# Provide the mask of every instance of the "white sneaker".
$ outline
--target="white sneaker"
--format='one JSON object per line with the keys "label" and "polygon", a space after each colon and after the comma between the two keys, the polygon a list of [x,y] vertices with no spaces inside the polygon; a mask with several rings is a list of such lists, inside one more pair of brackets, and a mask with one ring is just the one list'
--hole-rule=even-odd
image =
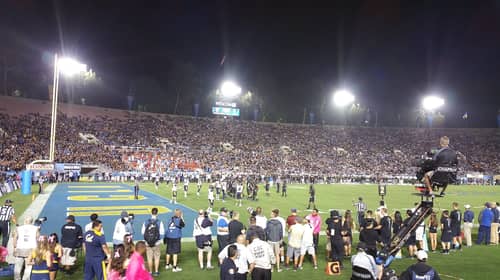
{"label": "white sneaker", "polygon": [[165,266],[166,271],[167,270],[172,269],[172,265],[169,264]]}
{"label": "white sneaker", "polygon": [[182,270],[182,268],[178,267],[174,268],[173,267],[172,272],[181,272]]}

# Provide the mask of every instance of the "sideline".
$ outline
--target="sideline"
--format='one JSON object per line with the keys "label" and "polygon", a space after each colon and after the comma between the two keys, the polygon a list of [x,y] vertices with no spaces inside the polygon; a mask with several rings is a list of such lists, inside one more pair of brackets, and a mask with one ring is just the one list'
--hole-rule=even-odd
{"label": "sideline", "polygon": [[[38,218],[41,212],[45,206],[52,193],[57,185],[57,183],[53,183],[48,185],[44,190],[43,194],[38,194],[32,202],[26,209],[23,214],[19,217],[17,219],[19,225],[24,225],[24,220],[27,216],[31,216],[34,220]],[[13,246],[13,234],[15,230],[14,226],[11,230],[10,236],[7,248],[9,253],[6,260],[9,264],[14,264],[15,260]]]}

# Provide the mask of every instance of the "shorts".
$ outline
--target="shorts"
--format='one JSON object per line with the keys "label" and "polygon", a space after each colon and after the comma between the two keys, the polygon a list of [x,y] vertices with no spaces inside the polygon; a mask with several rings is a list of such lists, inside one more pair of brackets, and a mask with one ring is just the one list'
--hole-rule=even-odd
{"label": "shorts", "polygon": [[61,258],[60,263],[64,266],[72,266],[75,264],[76,260],[76,253],[75,251],[74,256],[70,256],[71,252],[72,251],[76,249],[71,248],[67,248],[63,247],[63,254]]}
{"label": "shorts", "polygon": [[280,251],[280,249],[281,241],[275,242],[271,241],[267,241],[269,245],[270,245],[273,250],[273,251],[276,256],[279,255]]}
{"label": "shorts", "polygon": [[310,255],[315,255],[315,249],[313,245],[311,246],[302,246],[300,250],[300,255],[302,256],[306,254],[307,252]]}
{"label": "shorts", "polygon": [[412,235],[412,236],[409,237],[405,244],[407,246],[415,246],[416,244],[416,237]]}
{"label": "shorts", "polygon": [[415,239],[418,241],[422,241],[423,239],[424,231],[424,227],[422,226],[418,226],[416,230],[415,231],[415,235],[416,233]]}
{"label": "shorts", "polygon": [[296,248],[289,246],[288,247],[286,252],[286,256],[289,258],[299,257],[300,255],[300,248]]}
{"label": "shorts", "polygon": [[236,199],[242,199],[242,193],[236,193]]}
{"label": "shorts", "polygon": [[455,225],[457,226],[454,226],[451,228],[452,232],[452,237],[460,237],[461,235],[461,230],[460,225]]}
{"label": "shorts", "polygon": [[425,177],[432,178],[433,174],[434,176],[435,171],[433,170],[426,172],[424,178],[422,178],[422,182],[424,181]]}
{"label": "shorts", "polygon": [[314,197],[310,197],[309,200],[309,202],[315,202],[315,198]]}
{"label": "shorts", "polygon": [[160,245],[156,245],[152,247],[148,246],[146,247],[146,251],[147,259],[149,260],[160,259],[161,254]]}
{"label": "shorts", "polygon": [[179,254],[181,250],[181,238],[177,238],[173,239],[171,238],[167,238],[167,245],[166,254],[172,255],[173,254]]}

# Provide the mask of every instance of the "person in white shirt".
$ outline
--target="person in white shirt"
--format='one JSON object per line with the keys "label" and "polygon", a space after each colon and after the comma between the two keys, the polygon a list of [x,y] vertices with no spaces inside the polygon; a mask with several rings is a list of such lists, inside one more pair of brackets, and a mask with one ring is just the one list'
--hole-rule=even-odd
{"label": "person in white shirt", "polygon": [[[165,235],[165,229],[164,225],[162,221],[158,219],[158,208],[154,207],[151,212],[151,218],[145,221],[142,226],[141,231],[141,235],[142,233],[143,237],[147,230],[151,225],[155,225],[157,228],[158,237],[160,237],[152,247],[146,240],[147,245],[146,250],[147,262],[149,270],[153,276],[159,276],[159,268],[161,253],[160,248],[163,241],[162,237]],[[154,272],[153,269],[153,262],[154,264]]]}
{"label": "person in white shirt", "polygon": [[252,233],[250,236],[251,243],[247,247],[249,252],[248,261],[250,265],[249,271],[253,279],[271,280],[271,273],[272,265],[275,264],[276,260],[273,250],[270,245],[266,242],[259,239],[256,233]]}
{"label": "person in white shirt", "polygon": [[297,216],[295,222],[289,229],[289,234],[288,236],[289,240],[288,245],[285,265],[288,269],[289,262],[293,257],[294,263],[294,270],[298,269],[298,265],[300,257],[300,252],[303,234],[304,232],[304,227],[301,223],[303,219]]}
{"label": "person in white shirt", "polygon": [[209,216],[207,211],[200,209],[198,212],[198,217],[194,219],[193,235],[198,251],[198,260],[200,269],[204,269],[203,262],[203,253],[206,252],[207,256],[206,269],[210,270],[214,268],[211,264],[212,252],[213,251],[212,246],[213,245],[212,236],[211,226],[213,226],[213,220]]}
{"label": "person in white shirt", "polygon": [[303,224],[304,229],[301,244],[300,254],[299,269],[302,269],[305,254],[307,253],[312,256],[314,266],[314,270],[318,268],[317,264],[317,260],[315,252],[313,233],[313,227],[308,218],[306,217],[303,222],[304,226]]}
{"label": "person in white shirt", "polygon": [[33,218],[27,215],[24,221],[24,225],[17,227],[15,233],[14,232],[13,244],[15,260],[14,279],[17,280],[21,280],[21,273],[24,266],[24,274],[22,278],[24,280],[30,279],[32,267],[32,263],[28,263],[28,258],[31,254],[33,250],[37,248],[37,242],[39,234],[39,227],[33,225]]}
{"label": "person in white shirt", "polygon": [[260,206],[255,209],[256,215],[256,225],[261,227],[261,228],[265,230],[267,225],[267,219],[262,213],[262,209]]}
{"label": "person in white shirt", "polygon": [[121,218],[116,221],[114,230],[113,235],[113,242],[114,246],[118,245],[123,244],[124,240],[124,236],[127,234],[133,234],[133,230],[128,213],[129,212],[123,211],[121,213]]}
{"label": "person in white shirt", "polygon": [[[84,232],[86,232],[92,230],[92,226],[93,222],[97,220],[98,218],[98,214],[96,213],[94,213],[90,215],[90,224],[89,222],[86,226],[85,224]],[[104,233],[104,230],[102,226],[101,231],[101,233]]]}
{"label": "person in white shirt", "polygon": [[235,261],[235,263],[238,269],[236,274],[235,279],[240,279],[242,280],[247,278],[249,263],[248,264],[249,254],[250,254],[248,249],[245,245],[246,243],[246,239],[245,235],[239,235],[236,240],[236,243],[230,244],[225,247],[218,255],[219,263],[222,264],[223,260],[227,257],[228,247],[232,245],[236,245],[238,250],[238,256]]}
{"label": "person in white shirt", "polygon": [[186,198],[187,196],[189,183],[189,179],[186,177],[184,180],[183,191],[184,189],[184,197]]}

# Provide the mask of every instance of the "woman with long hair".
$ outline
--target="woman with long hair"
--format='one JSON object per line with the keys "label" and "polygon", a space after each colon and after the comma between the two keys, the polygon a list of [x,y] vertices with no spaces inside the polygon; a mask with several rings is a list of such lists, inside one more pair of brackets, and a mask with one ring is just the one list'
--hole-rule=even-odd
{"label": "woman with long hair", "polygon": [[124,262],[125,266],[123,267],[127,268],[131,255],[134,253],[135,249],[135,247],[132,236],[131,234],[125,234],[124,239],[123,246],[124,244],[124,250],[125,260]]}
{"label": "woman with long hair", "polygon": [[441,233],[441,237],[442,249],[443,249],[442,253],[445,254],[449,254],[450,246],[452,238],[451,224],[451,220],[449,216],[449,212],[450,211],[446,210],[442,213],[440,224],[441,222],[441,228],[442,232]]}
{"label": "woman with long hair", "polygon": [[403,223],[403,219],[401,215],[400,211],[395,211],[394,215],[393,224],[393,234],[396,234],[400,230]]}
{"label": "woman with long hair", "polygon": [[344,250],[346,258],[351,256],[352,246],[352,229],[355,228],[354,219],[352,218],[352,214],[350,210],[347,210],[344,215],[344,217],[342,227],[342,234],[344,245]]}
{"label": "woman with long hair", "polygon": [[435,252],[435,251],[437,247],[437,234],[439,223],[436,212],[432,212],[431,216],[430,217],[428,225],[429,227],[429,235],[431,243],[431,252]]}
{"label": "woman with long hair", "polygon": [[125,253],[125,246],[122,244],[120,244],[115,247],[113,256],[112,257],[108,266],[107,275],[107,279],[110,280],[122,280],[126,279],[125,276],[126,270],[125,263],[128,258]]}
{"label": "woman with long hair", "polygon": [[33,250],[31,254],[28,259],[28,262],[32,264],[32,268],[31,277],[32,280],[50,280],[49,273],[49,269],[52,265],[52,253],[50,250],[49,244],[47,236],[42,235],[38,238],[37,243],[37,248]]}
{"label": "woman with long hair", "polygon": [[50,251],[52,254],[52,264],[49,268],[49,272],[50,280],[55,280],[57,275],[57,271],[59,270],[59,261],[62,256],[62,247],[59,243],[58,236],[56,233],[52,233],[51,235],[50,233],[48,240]]}

